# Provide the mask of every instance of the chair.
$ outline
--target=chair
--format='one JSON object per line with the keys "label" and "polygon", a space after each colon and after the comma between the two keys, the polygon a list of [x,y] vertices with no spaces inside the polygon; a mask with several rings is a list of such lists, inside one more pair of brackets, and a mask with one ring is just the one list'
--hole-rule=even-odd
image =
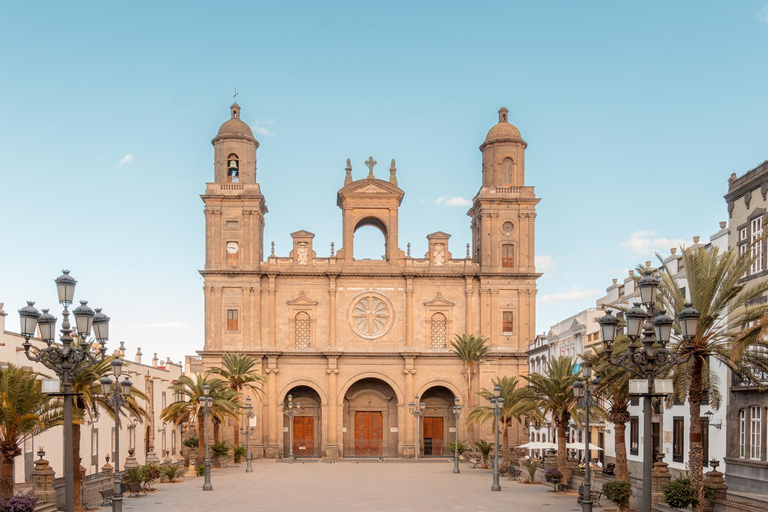
{"label": "chair", "polygon": [[140,483],[136,482],[129,482],[126,484],[129,492],[129,497],[133,496],[135,497],[139,497],[139,493],[143,492],[146,497],[146,490],[142,487]]}
{"label": "chair", "polygon": [[613,463],[609,463],[603,468],[602,473],[608,475],[614,475],[615,464]]}
{"label": "chair", "polygon": [[521,469],[510,468],[508,475],[508,480],[514,480],[519,481],[519,477],[520,477],[522,473]]}

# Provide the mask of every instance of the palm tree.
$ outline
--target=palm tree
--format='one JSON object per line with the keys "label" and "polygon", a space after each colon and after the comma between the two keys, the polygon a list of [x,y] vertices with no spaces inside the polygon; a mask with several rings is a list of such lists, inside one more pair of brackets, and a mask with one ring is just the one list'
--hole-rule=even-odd
{"label": "palm tree", "polygon": [[[223,368],[214,367],[208,370],[209,374],[220,376],[236,394],[240,395],[246,388],[261,394],[262,386],[268,378],[256,371],[259,363],[256,359],[248,355],[231,353],[225,353],[223,359]],[[239,446],[239,437],[240,419],[238,414],[234,420],[234,447]]]}
{"label": "palm tree", "polygon": [[490,349],[488,345],[488,339],[482,336],[476,336],[472,334],[457,335],[452,343],[452,351],[460,358],[464,365],[464,375],[466,388],[467,406],[471,409],[473,406],[472,381],[473,375],[476,371],[476,366],[483,360]]}
{"label": "palm tree", "polygon": [[[112,369],[111,363],[114,357],[108,357],[103,362],[86,367],[75,374],[72,387],[73,397],[73,410],[72,441],[64,440],[73,443],[73,466],[75,489],[75,511],[82,511],[82,497],[80,493],[82,486],[80,468],[80,452],[81,426],[86,417],[94,419],[98,418],[100,408],[105,409],[110,417],[114,418],[115,412],[113,407],[108,401],[108,397],[103,395],[99,380],[104,376],[111,373]],[[146,410],[137,403],[136,398],[147,400],[147,396],[139,390],[132,387],[125,406],[130,415],[142,421],[147,415]],[[122,413],[127,416],[127,412]]]}
{"label": "palm tree", "polygon": [[[493,379],[492,383],[500,388],[500,396],[504,398],[503,406],[500,411],[499,423],[502,429],[502,452],[503,456],[502,469],[509,467],[509,439],[508,430],[511,426],[513,419],[522,424],[523,417],[531,417],[535,415],[538,408],[538,404],[535,393],[527,387],[517,388],[518,382],[516,377],[504,377]],[[466,423],[477,423],[481,425],[489,421],[495,421],[494,410],[491,406],[477,406],[471,410],[467,417]],[[487,400],[495,397],[495,391],[484,388],[476,394]]]}
{"label": "palm tree", "polygon": [[568,482],[570,474],[566,459],[566,432],[571,418],[577,406],[578,399],[573,395],[572,388],[573,384],[577,379],[574,362],[571,357],[557,357],[551,358],[543,374],[533,374],[523,377],[528,380],[530,387],[539,399],[539,408],[543,415],[550,413],[556,428],[558,445],[557,456],[559,470],[563,475],[563,481]]}
{"label": "palm tree", "polygon": [[[739,255],[734,249],[721,251],[714,247],[698,247],[682,250],[682,256],[693,306],[701,314],[696,335],[691,341],[677,340],[674,348],[680,356],[690,355],[688,362],[672,368],[671,375],[674,380],[677,398],[682,400],[687,396],[690,419],[690,433],[689,468],[691,483],[698,492],[699,503],[693,506],[695,512],[703,511],[703,455],[700,408],[704,390],[707,385],[709,404],[718,408],[721,396],[711,364],[716,360],[739,376],[760,383],[759,373],[768,371],[768,344],[764,336],[768,320],[768,303],[761,303],[760,297],[768,290],[768,281],[756,285],[741,281],[753,263],[753,257]],[[672,314],[679,313],[685,306],[685,298],[674,279],[673,274],[659,255],[665,272],[661,272],[660,301]]]}
{"label": "palm tree", "polygon": [[2,469],[0,473],[0,497],[10,497],[14,493],[14,468],[15,458],[21,454],[20,446],[29,439],[45,430],[62,422],[61,409],[55,406],[48,395],[41,393],[40,374],[26,370],[11,364],[6,368],[0,368],[0,450],[2,454]]}
{"label": "palm tree", "polygon": [[[604,399],[607,404],[607,419],[614,424],[615,436],[616,467],[615,468],[616,480],[628,482],[630,473],[628,467],[625,433],[626,429],[626,423],[630,421],[629,407],[631,398],[629,394],[628,382],[630,378],[629,374],[621,368],[610,363],[600,349],[596,354],[584,355],[585,359],[592,360],[596,376],[601,379],[595,390],[595,395]],[[614,354],[621,355],[626,351],[630,341],[625,335],[619,335],[612,346]],[[629,510],[628,504],[622,506],[621,510]]]}
{"label": "palm tree", "polygon": [[209,395],[213,400],[210,412],[213,416],[221,418],[228,415],[236,418],[236,412],[239,408],[239,403],[231,390],[226,386],[225,382],[219,379],[208,380],[208,376],[203,374],[195,374],[194,379],[184,375],[180,376],[176,383],[168,387],[182,396],[184,400],[175,402],[167,406],[161,413],[160,418],[165,421],[172,422],[177,425],[185,421],[197,421],[198,439],[198,447],[196,465],[202,464],[204,459],[204,440],[205,418],[200,400],[205,394],[204,387],[207,383],[209,387]]}

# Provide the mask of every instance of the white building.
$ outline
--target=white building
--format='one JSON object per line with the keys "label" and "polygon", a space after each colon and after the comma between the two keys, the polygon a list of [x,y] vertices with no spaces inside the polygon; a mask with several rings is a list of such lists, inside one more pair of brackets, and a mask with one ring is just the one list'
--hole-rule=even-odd
{"label": "white building", "polygon": [[[124,467],[129,448],[135,447],[135,456],[139,464],[144,464],[151,447],[161,462],[166,458],[165,449],[174,462],[180,457],[182,434],[180,427],[165,424],[158,418],[162,409],[174,400],[174,392],[168,389],[182,374],[181,366],[169,361],[158,361],[156,354],[151,365],[142,364],[140,351],[132,361],[124,361],[123,374],[129,376],[135,388],[147,395],[148,401],[139,400],[139,404],[146,410],[150,417],[140,421],[135,428],[132,419],[123,417],[120,432],[120,469]],[[106,462],[105,456],[110,455],[110,465],[114,466],[114,419],[102,411],[98,418],[86,419],[81,426],[81,440],[80,444],[81,466],[85,468],[87,475],[99,472]],[[31,482],[31,476],[38,450],[44,447],[45,459],[49,461],[57,477],[63,477],[63,427],[59,426],[46,431],[24,443],[22,447],[22,454],[15,459],[15,482],[22,487],[24,482]],[[0,365],[10,364],[36,371],[51,377],[56,376],[41,364],[31,362],[26,356],[21,346],[25,339],[21,335],[8,329],[6,322],[8,316],[0,302]],[[33,345],[41,346],[42,342],[31,339]]]}

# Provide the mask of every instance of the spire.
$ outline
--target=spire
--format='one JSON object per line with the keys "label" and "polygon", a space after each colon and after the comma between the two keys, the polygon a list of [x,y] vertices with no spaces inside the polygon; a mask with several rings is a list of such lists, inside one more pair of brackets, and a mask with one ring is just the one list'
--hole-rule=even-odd
{"label": "spire", "polygon": [[397,185],[396,171],[397,171],[395,161],[396,160],[392,159],[390,169],[390,175],[389,182],[395,185]]}
{"label": "spire", "polygon": [[348,159],[347,158],[345,171],[346,171],[345,181],[344,182],[345,186],[353,182],[353,179],[351,173],[352,170],[351,163],[350,159]]}
{"label": "spire", "polygon": [[499,115],[499,123],[508,123],[508,109],[504,107],[503,107],[498,111]]}
{"label": "spire", "polygon": [[231,119],[240,119],[240,106],[235,102],[230,106],[231,112]]}

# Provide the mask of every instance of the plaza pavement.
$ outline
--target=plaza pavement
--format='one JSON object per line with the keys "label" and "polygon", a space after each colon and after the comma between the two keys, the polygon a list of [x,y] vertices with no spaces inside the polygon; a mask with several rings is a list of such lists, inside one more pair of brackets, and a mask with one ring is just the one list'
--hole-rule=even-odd
{"label": "plaza pavement", "polygon": [[[194,477],[172,484],[153,484],[157,490],[139,498],[124,498],[123,509],[132,512],[155,511],[211,512],[220,511],[288,511],[317,512],[328,511],[392,512],[415,511],[533,511],[576,512],[581,510],[574,495],[560,496],[548,494],[549,486],[524,484],[501,478],[501,492],[491,492],[492,470],[472,469],[463,463],[460,474],[452,474],[453,462],[448,460],[415,462],[395,461],[377,462],[369,461],[339,461],[331,463],[314,461],[302,463],[253,462],[253,473],[245,473],[245,464],[212,470],[212,491],[202,492],[203,477]],[[105,511],[112,508],[101,507]]]}

